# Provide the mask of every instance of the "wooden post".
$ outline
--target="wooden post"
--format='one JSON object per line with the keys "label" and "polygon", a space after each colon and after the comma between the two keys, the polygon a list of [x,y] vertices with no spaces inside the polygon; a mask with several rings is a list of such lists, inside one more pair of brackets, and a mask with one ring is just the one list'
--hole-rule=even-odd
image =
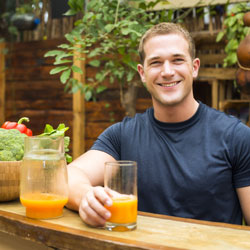
{"label": "wooden post", "polygon": [[[79,156],[84,153],[85,149],[85,102],[84,95],[79,91],[74,94],[73,95],[73,151],[72,156],[73,154],[73,159],[75,159]],[[83,60],[76,60],[78,59],[76,58],[80,56],[79,54],[75,54],[74,59],[74,64],[83,70],[83,74],[75,73],[74,71],[73,76],[73,78],[78,80],[80,82],[85,83],[85,61]]]}
{"label": "wooden post", "polygon": [[212,79],[212,107],[216,109],[218,109],[218,89],[219,85],[218,80],[214,79],[213,81]]}
{"label": "wooden post", "polygon": [[4,53],[5,43],[0,43],[0,126],[4,123],[5,119],[5,58]]}

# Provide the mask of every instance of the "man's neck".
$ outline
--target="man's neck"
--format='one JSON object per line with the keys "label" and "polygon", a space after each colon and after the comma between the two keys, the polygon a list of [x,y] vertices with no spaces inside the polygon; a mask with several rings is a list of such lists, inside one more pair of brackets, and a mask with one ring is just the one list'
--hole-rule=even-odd
{"label": "man's neck", "polygon": [[196,112],[199,106],[199,104],[195,99],[189,100],[191,101],[181,103],[181,104],[165,106],[161,105],[158,104],[153,101],[154,113],[155,118],[160,121],[163,122],[176,123],[185,121],[191,118]]}

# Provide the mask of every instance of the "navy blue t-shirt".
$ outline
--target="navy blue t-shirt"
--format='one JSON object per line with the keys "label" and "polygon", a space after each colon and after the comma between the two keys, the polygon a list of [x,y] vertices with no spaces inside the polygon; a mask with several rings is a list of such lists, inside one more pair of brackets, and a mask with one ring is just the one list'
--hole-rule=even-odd
{"label": "navy blue t-shirt", "polygon": [[242,214],[235,188],[250,186],[250,129],[236,118],[211,108],[200,102],[199,107],[195,115],[186,121],[178,123],[164,123],[155,119],[153,108],[148,109],[144,114],[138,114],[133,118],[126,117],[123,121],[115,124],[105,130],[98,138],[91,149],[98,150],[108,153],[117,160],[135,160],[138,164],[138,209],[142,211],[203,220],[242,224]]}

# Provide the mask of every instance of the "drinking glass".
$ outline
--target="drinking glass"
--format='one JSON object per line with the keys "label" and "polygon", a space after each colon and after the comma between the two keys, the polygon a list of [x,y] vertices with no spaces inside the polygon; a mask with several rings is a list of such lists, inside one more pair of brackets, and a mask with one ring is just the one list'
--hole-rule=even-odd
{"label": "drinking glass", "polygon": [[137,226],[137,163],[134,161],[118,161],[114,162],[105,162],[104,186],[107,191],[111,197],[113,202],[111,206],[105,206],[111,213],[111,217],[106,221],[105,228],[110,231],[127,231],[135,229]]}
{"label": "drinking glass", "polygon": [[21,167],[20,188],[20,200],[22,205],[26,207],[26,216],[30,218],[39,219],[48,219],[62,216],[64,206],[68,200],[68,184],[66,164],[64,149],[64,137],[59,137],[55,138],[46,136],[42,137],[36,136],[32,136],[28,137],[25,137],[24,155]]}

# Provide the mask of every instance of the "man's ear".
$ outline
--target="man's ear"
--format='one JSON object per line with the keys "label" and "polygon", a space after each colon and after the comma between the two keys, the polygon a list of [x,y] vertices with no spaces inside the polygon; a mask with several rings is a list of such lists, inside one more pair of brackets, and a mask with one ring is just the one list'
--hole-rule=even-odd
{"label": "man's ear", "polygon": [[138,63],[137,68],[138,72],[140,76],[142,82],[145,83],[146,81],[145,76],[144,69],[143,65],[139,64]]}
{"label": "man's ear", "polygon": [[195,58],[193,61],[193,78],[196,78],[198,75],[199,70],[200,66],[200,59],[199,58]]}

